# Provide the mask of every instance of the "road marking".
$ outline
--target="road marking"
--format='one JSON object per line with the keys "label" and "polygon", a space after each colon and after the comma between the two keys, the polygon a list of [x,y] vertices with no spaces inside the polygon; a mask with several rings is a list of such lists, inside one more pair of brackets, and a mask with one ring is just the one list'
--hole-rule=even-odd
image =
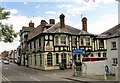
{"label": "road marking", "polygon": [[36,80],[37,81],[42,81],[38,79],[33,77],[29,77],[32,79]]}
{"label": "road marking", "polygon": [[3,75],[2,76],[2,80],[6,82],[7,83],[12,83],[10,80]]}

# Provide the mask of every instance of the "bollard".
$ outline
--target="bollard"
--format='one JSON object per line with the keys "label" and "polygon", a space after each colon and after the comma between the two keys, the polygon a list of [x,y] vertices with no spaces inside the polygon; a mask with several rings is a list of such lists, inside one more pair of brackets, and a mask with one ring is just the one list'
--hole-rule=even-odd
{"label": "bollard", "polygon": [[115,71],[116,81],[118,81],[118,65],[116,65]]}
{"label": "bollard", "polygon": [[106,72],[105,70],[104,76],[104,80],[107,80],[106,73]]}

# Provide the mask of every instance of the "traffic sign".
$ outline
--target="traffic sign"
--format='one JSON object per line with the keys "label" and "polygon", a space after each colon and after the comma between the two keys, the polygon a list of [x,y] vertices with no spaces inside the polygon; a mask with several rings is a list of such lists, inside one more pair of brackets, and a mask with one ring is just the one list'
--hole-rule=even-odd
{"label": "traffic sign", "polygon": [[73,52],[73,54],[85,54],[85,50],[83,49],[74,49]]}

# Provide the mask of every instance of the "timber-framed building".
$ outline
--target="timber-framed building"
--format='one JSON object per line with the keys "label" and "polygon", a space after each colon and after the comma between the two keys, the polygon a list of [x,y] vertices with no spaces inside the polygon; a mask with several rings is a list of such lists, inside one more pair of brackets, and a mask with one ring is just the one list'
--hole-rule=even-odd
{"label": "timber-framed building", "polygon": [[[86,17],[82,18],[82,30],[81,30],[65,24],[65,15],[63,14],[61,14],[59,18],[60,18],[60,22],[57,23],[56,24],[54,19],[50,19],[48,24],[45,20],[41,20],[41,23],[35,29],[34,24],[35,23],[31,22],[29,23],[29,27],[23,27],[21,31],[20,32],[20,42],[21,40],[20,49],[21,49],[20,60],[21,65],[26,65],[33,68],[36,68],[44,70],[57,69],[59,69],[59,63],[65,63],[67,68],[69,68],[69,63],[70,59],[82,61],[82,58],[85,57],[107,57],[106,50],[107,52],[106,45],[106,40],[104,37],[89,33],[87,30],[87,19]],[[85,50],[85,54],[74,54],[73,56],[73,50],[76,49],[83,49]]]}

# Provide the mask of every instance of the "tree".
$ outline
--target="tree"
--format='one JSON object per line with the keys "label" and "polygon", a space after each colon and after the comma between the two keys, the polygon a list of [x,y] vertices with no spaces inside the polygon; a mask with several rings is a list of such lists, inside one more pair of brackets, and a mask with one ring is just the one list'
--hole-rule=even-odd
{"label": "tree", "polygon": [[10,12],[6,11],[4,11],[5,9],[0,6],[0,41],[6,42],[4,43],[11,42],[9,43],[13,42],[13,40],[16,36],[17,38],[17,33],[15,33],[14,29],[13,31],[13,26],[11,25],[6,25],[2,24],[1,20],[2,21],[3,20],[7,20],[9,18]]}

